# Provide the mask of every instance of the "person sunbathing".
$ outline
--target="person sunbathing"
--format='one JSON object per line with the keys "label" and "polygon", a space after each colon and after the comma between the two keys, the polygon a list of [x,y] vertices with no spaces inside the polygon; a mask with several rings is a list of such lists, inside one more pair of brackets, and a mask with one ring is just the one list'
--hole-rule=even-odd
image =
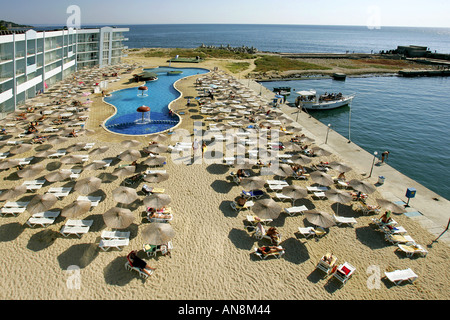
{"label": "person sunbathing", "polygon": [[277,244],[280,242],[281,236],[280,234],[275,227],[270,227],[265,234],[271,238],[272,243]]}
{"label": "person sunbathing", "polygon": [[77,137],[77,134],[74,128],[69,134],[70,137]]}
{"label": "person sunbathing", "polygon": [[128,255],[127,257],[131,263],[133,267],[135,267],[139,269],[149,275],[150,275],[153,273],[148,270],[156,270],[156,268],[153,268],[150,266],[143,260],[136,255],[136,251],[131,251]]}
{"label": "person sunbathing", "polygon": [[257,250],[258,253],[265,255],[273,253],[282,252],[284,249],[282,247],[278,246],[261,246],[263,247],[259,247]]}
{"label": "person sunbathing", "polygon": [[323,257],[322,260],[330,265],[331,265],[331,264],[333,261],[334,257],[332,253],[330,254],[328,254]]}
{"label": "person sunbathing", "polygon": [[170,214],[166,214],[152,211],[150,211],[148,215],[148,218],[151,219],[164,219],[168,220],[172,218]]}
{"label": "person sunbathing", "polygon": [[382,216],[380,219],[380,221],[384,223],[388,223],[392,221],[392,217],[391,219],[390,214],[391,212],[390,211],[386,211]]}

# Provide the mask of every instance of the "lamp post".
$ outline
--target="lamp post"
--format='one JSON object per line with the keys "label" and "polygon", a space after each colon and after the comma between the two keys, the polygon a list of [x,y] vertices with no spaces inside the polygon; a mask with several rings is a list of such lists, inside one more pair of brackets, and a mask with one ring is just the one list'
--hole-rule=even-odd
{"label": "lamp post", "polygon": [[376,157],[378,154],[378,153],[376,150],[374,153],[374,156],[371,169],[369,176],[370,177],[371,177],[373,170],[374,165]]}
{"label": "lamp post", "polygon": [[350,106],[349,113],[349,120],[348,135],[348,143],[352,142],[351,141],[351,108]]}
{"label": "lamp post", "polygon": [[327,129],[326,137],[325,144],[327,144],[327,143],[329,132],[331,125],[332,124],[328,124]]}

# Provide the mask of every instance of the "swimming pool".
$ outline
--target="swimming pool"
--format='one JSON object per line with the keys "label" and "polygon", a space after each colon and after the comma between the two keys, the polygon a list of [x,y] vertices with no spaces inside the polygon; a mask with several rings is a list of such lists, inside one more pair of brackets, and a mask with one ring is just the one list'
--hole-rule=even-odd
{"label": "swimming pool", "polygon": [[[146,135],[167,130],[177,125],[180,121],[178,115],[170,115],[168,107],[171,101],[176,100],[181,94],[174,87],[174,83],[179,79],[198,74],[203,74],[210,71],[206,69],[196,68],[183,68],[159,67],[157,68],[143,70],[156,73],[159,78],[155,81],[146,81],[145,86],[149,89],[146,91],[137,90],[140,85],[133,88],[124,89],[113,92],[110,97],[105,97],[104,101],[112,105],[116,108],[116,112],[113,116],[106,120],[104,124],[105,128],[115,133],[130,135]],[[150,107],[150,111],[143,114],[136,110],[143,105]],[[182,73],[174,73],[169,71],[179,71]]]}

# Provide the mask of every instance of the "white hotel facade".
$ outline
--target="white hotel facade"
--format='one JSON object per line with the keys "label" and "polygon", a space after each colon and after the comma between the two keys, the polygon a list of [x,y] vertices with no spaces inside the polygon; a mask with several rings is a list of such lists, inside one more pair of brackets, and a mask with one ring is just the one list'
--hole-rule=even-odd
{"label": "white hotel facade", "polygon": [[43,92],[53,84],[64,79],[80,69],[86,67],[111,65],[119,63],[124,55],[123,50],[127,48],[122,42],[128,40],[123,33],[128,32],[129,28],[121,28],[103,27],[96,29],[68,29],[49,31],[41,31],[29,30],[22,33],[0,34],[0,119],[4,117],[9,113],[14,111],[28,99],[34,97],[39,92]]}

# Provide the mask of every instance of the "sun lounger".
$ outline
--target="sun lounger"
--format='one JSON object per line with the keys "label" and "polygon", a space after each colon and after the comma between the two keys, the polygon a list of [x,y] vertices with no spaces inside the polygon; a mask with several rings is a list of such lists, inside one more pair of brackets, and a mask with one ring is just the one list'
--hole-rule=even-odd
{"label": "sun lounger", "polygon": [[83,147],[82,149],[85,150],[89,150],[89,149],[93,148],[94,144],[95,146],[95,141],[94,143],[86,143]]}
{"label": "sun lounger", "polygon": [[272,252],[274,253],[263,254],[258,251],[258,248],[254,248],[254,254],[255,254],[259,257],[264,260],[268,258],[269,257],[281,258],[284,255],[285,251],[281,246],[278,246],[279,249],[283,249],[282,251]]}
{"label": "sun lounger", "polygon": [[0,153],[0,159],[4,159],[10,154],[9,150],[8,152]]}
{"label": "sun lounger", "polygon": [[349,280],[356,270],[356,268],[347,262],[344,262],[346,263],[340,265],[336,270],[334,274],[333,274],[335,278],[341,282],[343,286],[348,280]]}
{"label": "sun lounger", "polygon": [[381,208],[377,206],[369,205],[368,205],[362,201],[361,202],[360,200],[358,205],[360,210],[362,211],[364,215],[373,214],[378,214],[381,212]]}
{"label": "sun lounger", "polygon": [[20,213],[23,213],[26,209],[26,207],[4,207],[0,209],[0,215],[4,216],[9,215],[9,214],[15,216],[13,217],[17,217]]}
{"label": "sun lounger", "polygon": [[385,277],[396,285],[400,285],[402,282],[407,281],[412,284],[418,277],[412,270],[412,269],[408,268],[408,269],[401,270],[397,270],[390,272],[385,272]]}
{"label": "sun lounger", "polygon": [[307,227],[303,228],[299,227],[298,229],[299,233],[303,235],[306,239],[313,237],[321,237],[325,235],[326,233],[326,232],[323,228],[319,227],[315,228],[311,227]]}
{"label": "sun lounger", "polygon": [[273,219],[262,219],[256,216],[252,215],[247,215],[246,218],[246,220],[254,226],[255,226],[259,223],[264,224],[262,225],[267,224],[273,221]]}
{"label": "sun lounger", "polygon": [[71,180],[75,180],[78,179],[82,171],[82,169],[62,169],[62,171],[69,170],[71,172],[70,176],[69,176]]}
{"label": "sun lounger", "polygon": [[96,207],[102,199],[102,197],[100,196],[78,196],[77,201],[90,201],[91,203],[91,207]]}
{"label": "sun lounger", "polygon": [[386,240],[387,241],[395,245],[402,244],[414,244],[415,242],[413,238],[411,236],[407,235],[393,234],[388,233],[384,235]]}
{"label": "sun lounger", "polygon": [[284,212],[291,216],[293,216],[298,213],[302,214],[302,212],[308,210],[308,208],[307,207],[303,205],[304,206],[296,206],[284,209]]}
{"label": "sun lounger", "polygon": [[145,174],[147,175],[148,174],[160,173],[165,174],[166,172],[166,170],[146,170]]}
{"label": "sun lounger", "polygon": [[65,149],[59,149],[61,150],[57,150],[55,153],[48,155],[48,158],[58,158],[63,156],[67,153]]}
{"label": "sun lounger", "polygon": [[327,199],[326,198],[326,194],[323,192],[315,192],[313,193],[314,197],[315,197],[321,200]]}
{"label": "sun lounger", "polygon": [[31,227],[33,227],[39,225],[43,227],[47,227],[55,222],[56,218],[60,215],[60,211],[44,211],[46,212],[42,212],[34,214],[30,217],[26,223]]}
{"label": "sun lounger", "polygon": [[129,245],[129,239],[119,238],[116,238],[112,239],[101,239],[99,243],[99,247],[104,251],[107,251],[112,248],[115,248],[121,251],[122,249],[122,247]]}
{"label": "sun lounger", "polygon": [[295,171],[292,175],[292,177],[293,177],[298,180],[301,179],[308,179],[309,175],[310,174],[306,174],[304,173],[300,174],[296,172]]}
{"label": "sun lounger", "polygon": [[261,190],[252,190],[248,191],[242,190],[241,196],[246,198],[253,199],[257,199],[261,198],[264,194],[265,193]]}
{"label": "sun lounger", "polygon": [[380,220],[382,219],[379,218],[372,218],[372,222],[376,225],[381,228],[389,225],[390,226],[396,226],[398,224],[394,219],[390,219],[389,222],[386,223]]}
{"label": "sun lounger", "polygon": [[147,272],[144,271],[132,265],[132,264],[128,257],[127,256],[127,261],[125,264],[125,266],[126,270],[138,272],[139,276],[145,279],[146,279],[150,276],[149,275],[153,274],[153,270],[149,269],[147,269],[146,268]]}
{"label": "sun lounger", "polygon": [[64,226],[60,229],[60,233],[65,237],[67,237],[70,235],[77,235],[80,239],[82,235],[88,232],[93,223],[93,220],[68,220]]}
{"label": "sun lounger", "polygon": [[50,189],[46,192],[54,195],[59,199],[68,196],[72,189],[72,187],[55,187],[51,188],[48,188]]}
{"label": "sun lounger", "polygon": [[379,228],[385,233],[394,234],[406,234],[407,232],[407,231],[404,227],[400,226],[383,226]]}
{"label": "sun lounger", "polygon": [[351,217],[346,217],[336,216],[335,214],[334,218],[336,222],[336,224],[340,226],[340,225],[344,224],[352,226],[357,223],[356,219]]}
{"label": "sun lounger", "polygon": [[172,220],[173,220],[173,215],[170,213],[148,213],[147,218],[150,222],[168,223],[169,222]]}
{"label": "sun lounger", "polygon": [[250,209],[254,204],[254,202],[250,200],[249,200],[242,206],[238,205],[235,201],[231,202],[230,205],[235,211],[239,211],[247,209]]}
{"label": "sun lounger", "polygon": [[18,159],[19,161],[19,165],[26,165],[30,164],[30,162],[35,158],[33,157],[30,157],[26,158],[22,158]]}
{"label": "sun lounger", "polygon": [[128,231],[110,231],[104,230],[101,235],[101,238],[104,239],[108,240],[109,239],[128,239],[130,236],[130,232]]}
{"label": "sun lounger", "polygon": [[25,207],[30,203],[26,201],[7,201],[4,205],[3,207],[6,208],[20,208]]}
{"label": "sun lounger", "polygon": [[43,187],[44,183],[45,185],[45,180],[33,180],[29,181],[24,181],[23,185],[27,185],[26,186],[27,191],[33,191],[38,190]]}
{"label": "sun lounger", "polygon": [[295,200],[293,198],[277,192],[276,194],[275,192],[275,198],[281,201],[283,201],[287,200],[291,201]]}
{"label": "sun lounger", "polygon": [[305,188],[309,191],[307,192],[323,192],[329,190],[329,188],[327,187],[312,186],[308,186]]}
{"label": "sun lounger", "polygon": [[[316,266],[316,268],[326,273],[327,275],[330,274],[334,267],[337,261],[337,257],[336,257],[330,253],[328,253],[321,258]],[[331,261],[330,262],[326,261],[331,257]]]}
{"label": "sun lounger", "polygon": [[156,256],[158,253],[158,252],[162,254],[163,255],[170,253],[173,248],[172,242],[170,241],[169,240],[167,244],[156,245],[144,244],[143,247],[144,252],[150,257],[152,256]]}
{"label": "sun lounger", "polygon": [[399,250],[405,253],[406,253],[407,257],[412,257],[416,254],[420,256],[425,257],[426,256],[428,252],[424,247],[420,245],[415,243],[410,243],[412,244],[397,244],[398,248],[396,249],[397,251]]}
{"label": "sun lounger", "polygon": [[273,184],[268,184],[268,187],[267,188],[272,191],[280,191],[285,187],[290,185],[286,182],[283,183]]}

